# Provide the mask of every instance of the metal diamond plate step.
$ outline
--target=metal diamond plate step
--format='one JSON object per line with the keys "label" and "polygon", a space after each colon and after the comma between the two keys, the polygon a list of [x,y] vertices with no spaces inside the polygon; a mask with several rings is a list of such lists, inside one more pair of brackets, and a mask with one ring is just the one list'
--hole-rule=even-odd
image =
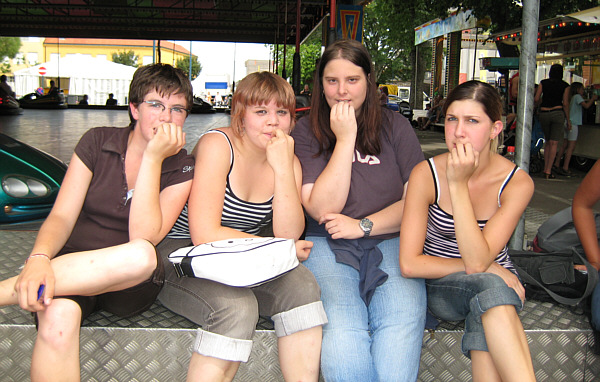
{"label": "metal diamond plate step", "polygon": [[[122,319],[104,312],[96,313],[86,320],[81,331],[81,381],[155,381],[164,382],[185,380],[191,349],[195,335],[195,325],[156,303],[147,312],[129,319]],[[590,346],[593,342],[593,335],[585,317],[553,304],[527,301],[521,317],[529,342],[538,381],[593,381],[600,378],[600,358],[591,352]],[[460,351],[463,324],[454,322],[443,322],[431,339],[429,332],[424,335],[419,376],[419,381],[471,381],[470,362]],[[29,381],[31,354],[36,333],[31,315],[16,306],[0,308],[0,381],[15,382]],[[235,380],[244,382],[283,381],[277,357],[276,339],[269,319],[261,318],[254,339],[254,344],[249,362],[240,367]],[[0,280],[15,275],[32,246],[37,231],[0,231]],[[544,213],[528,210],[526,217],[526,231],[531,241],[538,227],[547,217]]]}

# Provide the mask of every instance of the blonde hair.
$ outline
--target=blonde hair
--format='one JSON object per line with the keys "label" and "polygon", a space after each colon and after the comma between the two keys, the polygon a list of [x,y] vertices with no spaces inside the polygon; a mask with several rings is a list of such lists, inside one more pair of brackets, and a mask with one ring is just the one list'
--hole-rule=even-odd
{"label": "blonde hair", "polygon": [[287,109],[290,113],[291,119],[291,128],[293,128],[295,121],[296,98],[293,90],[290,84],[281,77],[271,72],[256,72],[250,74],[240,81],[234,94],[232,99],[231,112],[231,126],[235,135],[241,136],[244,130],[243,119],[248,106],[268,104],[273,100],[280,107]]}

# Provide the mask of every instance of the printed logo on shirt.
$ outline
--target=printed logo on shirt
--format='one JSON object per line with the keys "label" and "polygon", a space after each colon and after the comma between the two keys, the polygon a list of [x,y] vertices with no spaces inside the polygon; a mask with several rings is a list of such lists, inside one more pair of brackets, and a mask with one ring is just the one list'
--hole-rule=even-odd
{"label": "printed logo on shirt", "polygon": [[363,157],[359,151],[355,149],[355,153],[353,155],[353,163],[356,161],[367,164],[372,165],[377,165],[381,163],[379,159],[375,156],[371,155],[367,155]]}
{"label": "printed logo on shirt", "polygon": [[182,172],[184,173],[191,172],[194,168],[194,166],[184,166]]}

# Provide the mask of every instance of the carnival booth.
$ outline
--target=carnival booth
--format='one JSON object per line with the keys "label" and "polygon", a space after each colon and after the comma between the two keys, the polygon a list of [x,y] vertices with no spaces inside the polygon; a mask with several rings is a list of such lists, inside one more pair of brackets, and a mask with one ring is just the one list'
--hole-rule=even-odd
{"label": "carnival booth", "polygon": [[[549,68],[554,64],[561,64],[564,69],[563,80],[570,84],[575,81],[583,83],[585,90],[584,98],[589,98],[595,93],[600,95],[600,7],[597,7],[566,15],[560,15],[550,19],[539,21],[535,79],[536,84],[548,77]],[[579,129],[579,133],[574,153],[574,165],[587,169],[592,165],[593,161],[600,158],[600,102],[596,101],[594,105],[584,111],[583,124]],[[520,47],[522,36],[522,28],[500,32],[491,36],[496,44]]]}

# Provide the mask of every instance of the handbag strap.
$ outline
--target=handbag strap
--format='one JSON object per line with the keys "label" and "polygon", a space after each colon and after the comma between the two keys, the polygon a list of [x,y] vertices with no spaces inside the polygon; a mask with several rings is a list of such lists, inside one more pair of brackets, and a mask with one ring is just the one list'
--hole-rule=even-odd
{"label": "handbag strap", "polygon": [[598,281],[598,273],[594,267],[574,248],[571,248],[573,254],[586,266],[587,272],[587,282],[584,294],[578,298],[570,298],[562,296],[552,291],[545,286],[530,275],[523,269],[513,262],[513,265],[521,278],[526,282],[537,286],[543,289],[547,293],[556,301],[563,304],[573,306],[577,305],[592,293]]}

